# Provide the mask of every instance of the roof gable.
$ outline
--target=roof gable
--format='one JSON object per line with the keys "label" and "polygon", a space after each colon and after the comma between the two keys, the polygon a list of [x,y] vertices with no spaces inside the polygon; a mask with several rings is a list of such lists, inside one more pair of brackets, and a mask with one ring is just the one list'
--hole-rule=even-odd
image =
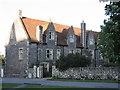
{"label": "roof gable", "polygon": [[[21,18],[22,21],[24,25],[29,36],[31,40],[31,41],[36,42],[38,41],[36,37],[36,28],[38,25],[42,25],[44,29],[48,27],[46,26],[50,23],[48,22],[47,22],[40,20],[33,19],[27,18]],[[43,31],[44,31],[44,30],[43,29]]]}
{"label": "roof gable", "polygon": [[[28,18],[25,17],[20,19],[22,20],[24,26],[25,26],[27,32],[32,42],[38,42],[37,38],[36,37],[36,27],[41,25],[43,28],[43,30],[42,31],[44,36],[45,32],[47,29],[50,23],[50,22],[39,20]],[[67,38],[67,35],[69,31],[70,27],[70,26],[60,24],[54,23],[53,23],[55,30],[57,33],[57,37],[58,35],[57,40],[58,38],[57,44],[60,45],[67,45],[67,40],[66,42]],[[76,46],[80,47],[81,46],[80,41],[80,30],[81,32],[80,28],[74,27],[73,28],[77,41],[76,39]],[[86,33],[86,37],[88,37],[89,30],[87,30]],[[97,38],[96,35],[96,31],[95,34],[95,40]]]}
{"label": "roof gable", "polygon": [[[35,36],[36,36],[36,27],[39,25],[43,26],[43,32],[46,30],[49,24],[49,22],[45,21],[39,20],[28,18],[21,18],[25,27],[26,27],[26,29],[30,37],[33,41],[35,40],[36,41],[37,40]],[[65,28],[67,30],[71,27],[69,26],[60,24],[54,23],[53,22],[56,32],[58,32],[62,33]],[[74,28],[75,35],[81,36],[80,35],[80,29],[75,27]]]}

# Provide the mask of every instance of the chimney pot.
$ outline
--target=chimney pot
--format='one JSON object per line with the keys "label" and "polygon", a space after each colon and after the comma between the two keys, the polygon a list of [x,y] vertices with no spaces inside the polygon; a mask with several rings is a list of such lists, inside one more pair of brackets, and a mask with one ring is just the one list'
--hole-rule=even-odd
{"label": "chimney pot", "polygon": [[22,10],[18,10],[17,13],[18,18],[21,18],[22,16]]}

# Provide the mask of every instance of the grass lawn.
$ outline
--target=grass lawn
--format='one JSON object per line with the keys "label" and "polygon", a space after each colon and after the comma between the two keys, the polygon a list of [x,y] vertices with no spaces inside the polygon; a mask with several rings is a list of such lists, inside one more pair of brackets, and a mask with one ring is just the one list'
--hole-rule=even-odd
{"label": "grass lawn", "polygon": [[48,79],[46,80],[57,81],[63,81],[76,82],[92,82],[105,83],[120,83],[120,81],[110,80],[78,80],[66,79]]}
{"label": "grass lawn", "polygon": [[100,88],[86,88],[74,87],[60,86],[49,86],[35,85],[29,85],[24,88],[32,88],[30,89],[35,88],[48,89],[53,89],[51,90],[55,89],[53,90],[57,89],[55,88],[63,90],[64,89],[68,89],[72,90],[76,89],[83,90],[117,90],[119,89],[114,89]]}
{"label": "grass lawn", "polygon": [[10,83],[2,83],[2,88],[11,88],[16,87],[22,84]]}
{"label": "grass lawn", "polygon": [[76,88],[78,87],[73,87],[61,86],[49,86],[37,85],[28,85],[24,88]]}
{"label": "grass lawn", "polygon": [[[36,85],[27,85],[26,87],[17,89],[18,90],[29,90],[27,89],[32,90],[34,90],[40,88],[40,90],[45,90],[45,89],[49,90],[47,89],[51,90],[55,89],[53,90],[59,89],[57,90],[62,89],[60,90],[67,89],[72,90],[76,89],[81,90],[117,90],[119,89],[114,89],[100,88],[84,88],[74,87],[60,86],[50,86]],[[7,89],[5,88],[10,88],[15,87],[21,85],[21,84],[5,83],[3,83],[3,90]],[[15,88],[15,90],[16,90],[16,89]]]}

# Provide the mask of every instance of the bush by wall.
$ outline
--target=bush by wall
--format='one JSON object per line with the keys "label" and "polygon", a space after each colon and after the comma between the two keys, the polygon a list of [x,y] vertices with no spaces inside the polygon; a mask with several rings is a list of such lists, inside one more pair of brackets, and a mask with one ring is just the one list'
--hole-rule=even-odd
{"label": "bush by wall", "polygon": [[67,69],[75,67],[86,67],[90,65],[91,64],[91,60],[88,58],[79,54],[80,53],[75,53],[77,54],[68,54],[67,56],[61,55],[60,59],[56,61],[55,66],[56,64],[56,68],[57,68],[61,71],[67,70]]}

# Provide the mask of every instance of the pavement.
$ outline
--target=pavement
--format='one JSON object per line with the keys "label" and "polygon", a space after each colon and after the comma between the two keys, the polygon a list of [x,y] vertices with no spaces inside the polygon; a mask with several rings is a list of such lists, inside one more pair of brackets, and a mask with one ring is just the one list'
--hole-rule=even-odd
{"label": "pavement", "polygon": [[35,84],[48,85],[59,86],[63,86],[78,87],[93,88],[113,88],[118,89],[119,88],[120,90],[120,83],[100,83],[86,82],[74,82],[60,81],[49,81],[45,78],[39,79],[32,79],[18,78],[4,78],[0,79],[1,80],[3,81],[0,81],[0,82],[5,83],[13,83],[26,84],[24,83],[31,84]]}

